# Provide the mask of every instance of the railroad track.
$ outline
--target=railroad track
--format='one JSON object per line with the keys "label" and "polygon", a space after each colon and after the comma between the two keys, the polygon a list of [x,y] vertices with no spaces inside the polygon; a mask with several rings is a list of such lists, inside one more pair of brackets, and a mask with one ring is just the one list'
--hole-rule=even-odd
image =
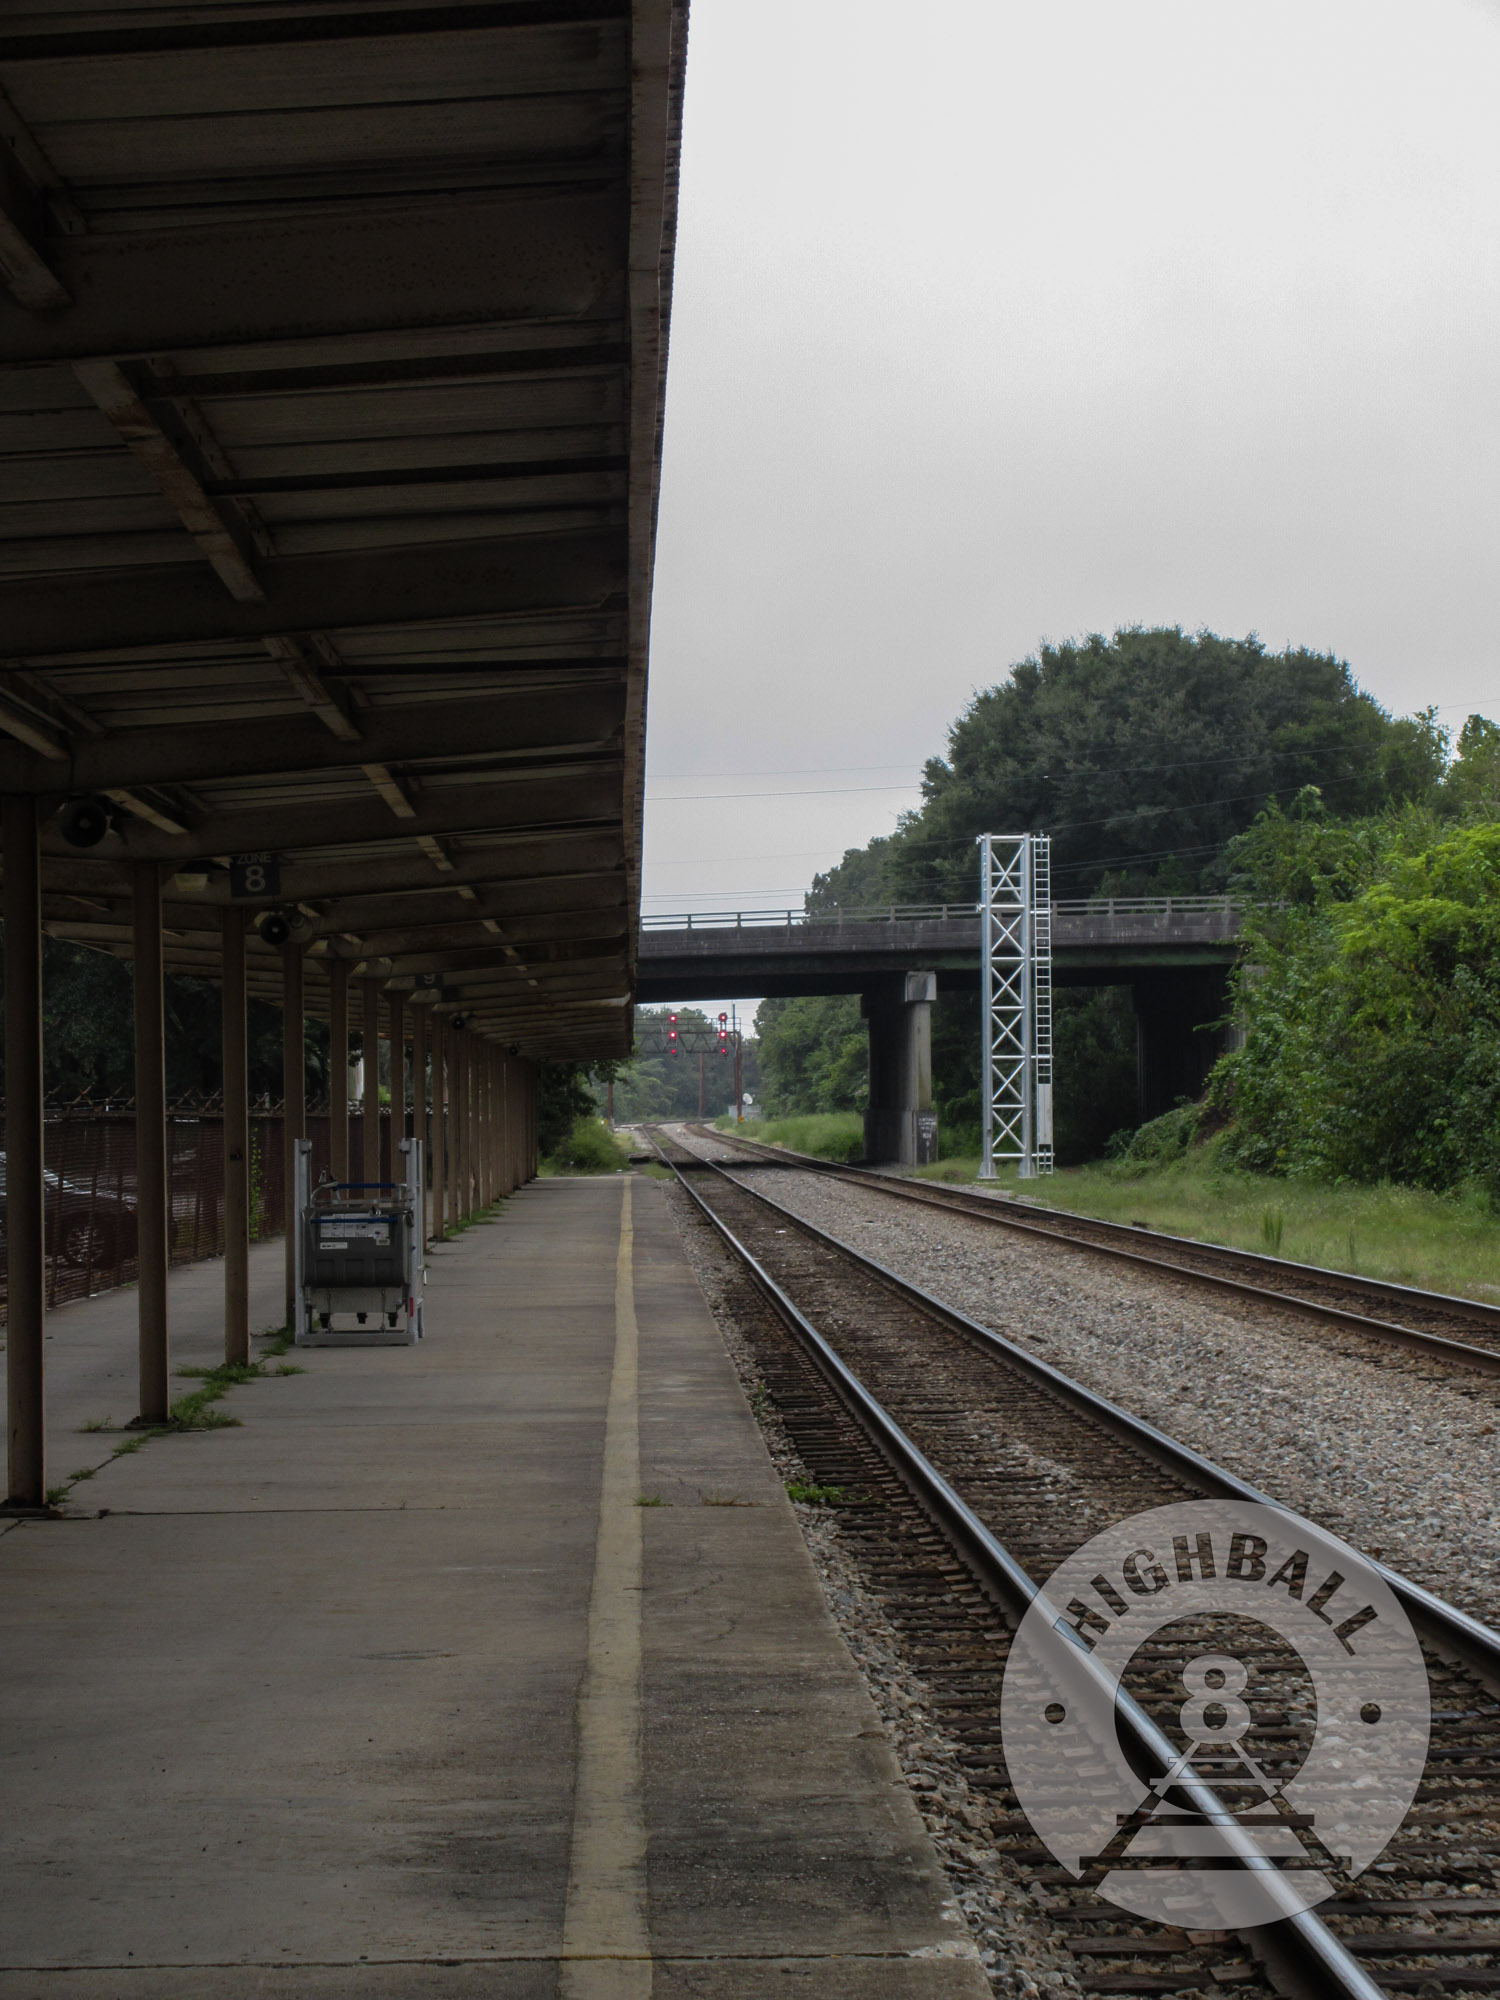
{"label": "railroad track", "polygon": [[[1270,1991],[1301,1996],[1476,1995],[1500,1991],[1500,1636],[1381,1565],[1423,1642],[1435,1706],[1428,1764],[1413,1809],[1377,1865],[1315,1913],[1246,1933],[1187,1933],[1136,1921],[1083,1888],[1042,1848],[1009,1788],[1000,1736],[999,1690],[1012,1627],[1051,1569],[1096,1531],[1150,1507],[1206,1497],[1267,1500],[1252,1487],[866,1258],[679,1143],[654,1134],[658,1151],[736,1262],[761,1379],[811,1480],[844,1498],[842,1535],[932,1693],[934,1722],[959,1750],[970,1793],[987,1801],[992,1842],[1040,1894],[1049,1924],[1066,1938],[1082,1991],[1106,1996]],[[1242,1650],[1254,1677],[1247,1692],[1267,1765],[1294,1769],[1311,1728],[1274,1657]],[[1174,1667],[1132,1681],[1145,1736],[1181,1702]]]}
{"label": "railroad track", "polygon": [[1157,1232],[1140,1225],[1123,1225],[952,1187],[919,1182],[794,1153],[696,1125],[687,1126],[695,1136],[761,1165],[807,1170],[876,1190],[887,1196],[953,1212],[1089,1254],[1106,1257],[1359,1332],[1370,1337],[1473,1372],[1500,1376],[1500,1310],[1476,1301]]}

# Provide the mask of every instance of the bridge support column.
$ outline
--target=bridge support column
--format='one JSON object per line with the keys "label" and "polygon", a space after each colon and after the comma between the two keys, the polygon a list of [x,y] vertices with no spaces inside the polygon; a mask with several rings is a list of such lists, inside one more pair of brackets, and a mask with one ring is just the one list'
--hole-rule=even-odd
{"label": "bridge support column", "polygon": [[1213,1064],[1228,1045],[1224,1016],[1227,1005],[1227,968],[1220,967],[1141,974],[1132,983],[1137,1026],[1137,1069],[1139,1114],[1143,1122],[1162,1115],[1182,1099],[1195,1099],[1201,1094]]}
{"label": "bridge support column", "polygon": [[862,995],[862,1011],[869,1024],[869,1099],[865,1119],[866,1156],[870,1161],[922,1165],[937,1157],[936,1122],[932,1112],[931,1005],[936,993],[936,974],[927,970],[887,976]]}

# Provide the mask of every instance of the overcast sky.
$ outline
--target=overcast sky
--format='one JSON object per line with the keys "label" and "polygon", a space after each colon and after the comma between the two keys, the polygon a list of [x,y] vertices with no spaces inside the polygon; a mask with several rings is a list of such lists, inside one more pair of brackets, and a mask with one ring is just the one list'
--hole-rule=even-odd
{"label": "overcast sky", "polygon": [[1390,708],[1500,713],[1500,620],[1493,599],[1500,524],[1500,0],[925,0],[694,0],[654,618],[645,880],[647,911],[797,902],[813,871],[892,824],[966,700],[1046,639],[1159,621],[1335,650]]}

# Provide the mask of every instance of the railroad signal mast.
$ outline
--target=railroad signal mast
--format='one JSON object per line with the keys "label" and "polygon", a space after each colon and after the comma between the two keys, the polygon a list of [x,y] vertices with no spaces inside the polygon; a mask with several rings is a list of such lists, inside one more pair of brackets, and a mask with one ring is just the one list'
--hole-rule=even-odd
{"label": "railroad signal mast", "polygon": [[981,835],[982,1106],[982,1180],[995,1180],[997,1161],[1016,1159],[1019,1178],[1030,1178],[1053,1171],[1050,838],[1044,834],[1028,833],[1011,836]]}
{"label": "railroad signal mast", "polygon": [[734,1064],[733,1090],[737,1122],[743,1123],[743,1032],[727,1011],[720,1011],[716,1022],[701,1026],[691,1021],[679,1030],[678,1012],[668,1012],[664,1028],[659,1019],[638,1035],[634,1052],[637,1056],[660,1054],[675,1056],[694,1052],[699,1058],[699,1116],[703,1116],[706,1081],[705,1056],[732,1056]]}
{"label": "railroad signal mast", "polygon": [[734,1094],[736,1106],[736,1123],[744,1123],[743,1096],[743,1036],[736,1021],[731,1027],[729,1015],[722,1010],[718,1016],[719,1054],[729,1054],[732,1048],[734,1064]]}

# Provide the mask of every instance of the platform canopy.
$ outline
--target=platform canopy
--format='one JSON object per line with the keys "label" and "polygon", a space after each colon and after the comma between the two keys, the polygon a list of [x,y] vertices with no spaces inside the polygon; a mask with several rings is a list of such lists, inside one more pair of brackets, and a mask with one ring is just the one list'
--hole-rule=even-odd
{"label": "platform canopy", "polygon": [[[616,1054],[627,1049],[638,907],[646,659],[686,29],[686,0],[93,0],[18,0],[0,26],[0,791],[40,794],[50,815],[81,798],[107,801],[111,828],[95,846],[71,845],[55,815],[44,830],[43,910],[49,932],[129,954],[131,863],[161,861],[169,969],[214,974],[223,902],[283,911],[307,946],[309,1011],[320,1011],[318,965],[340,957],[534,1057]],[[252,938],[251,990],[278,992],[278,953]]]}

